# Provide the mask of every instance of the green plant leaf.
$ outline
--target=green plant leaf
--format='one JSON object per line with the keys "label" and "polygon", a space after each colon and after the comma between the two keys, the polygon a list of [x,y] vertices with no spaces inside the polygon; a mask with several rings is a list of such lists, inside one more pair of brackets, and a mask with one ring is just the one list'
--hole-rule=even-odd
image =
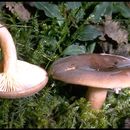
{"label": "green plant leaf", "polygon": [[57,18],[59,24],[62,24],[64,19],[62,16],[58,7],[56,4],[52,4],[48,2],[33,2],[33,6],[34,6],[38,9],[40,10],[44,10],[46,16],[50,17],[51,18]]}
{"label": "green plant leaf", "polygon": [[[71,15],[76,19],[76,22],[80,22],[78,21],[81,20],[85,14],[84,9],[79,7],[83,6],[82,5],[82,3],[80,2],[66,2],[66,6],[68,10],[69,10]],[[71,10],[71,11],[70,12],[70,10]]]}
{"label": "green plant leaf", "polygon": [[92,40],[96,39],[98,36],[102,35],[102,32],[98,30],[97,29],[97,28],[91,25],[87,25],[84,27],[82,27],[78,33],[77,39],[81,41],[85,41]]}
{"label": "green plant leaf", "polygon": [[81,45],[83,46],[77,45],[72,45],[68,46],[64,51],[63,54],[66,55],[73,55],[82,54],[86,52],[86,50],[85,46]]}
{"label": "green plant leaf", "polygon": [[77,22],[79,22],[82,18],[83,20],[83,18],[85,14],[85,13],[83,9],[80,9],[76,15],[75,17],[76,17]]}
{"label": "green plant leaf", "polygon": [[101,16],[107,15],[111,15],[112,14],[113,4],[112,2],[101,2],[97,5],[96,6],[93,12],[93,13],[90,14],[89,19],[94,21],[95,22],[99,22],[101,20]]}
{"label": "green plant leaf", "polygon": [[90,44],[87,46],[86,52],[93,53],[94,49],[95,49],[96,43],[95,42]]}
{"label": "green plant leaf", "polygon": [[126,6],[125,5],[123,2],[117,2],[115,5],[115,9],[116,11],[122,13],[120,14],[126,18],[130,18],[130,8],[129,8]]}
{"label": "green plant leaf", "polygon": [[69,9],[73,9],[71,10],[79,8],[81,6],[81,2],[66,2],[67,8]]}

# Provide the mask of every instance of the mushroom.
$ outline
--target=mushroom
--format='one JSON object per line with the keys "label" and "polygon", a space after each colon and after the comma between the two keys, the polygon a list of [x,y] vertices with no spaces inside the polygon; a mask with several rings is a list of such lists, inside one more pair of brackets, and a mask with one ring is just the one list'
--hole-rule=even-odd
{"label": "mushroom", "polygon": [[18,98],[30,96],[39,91],[47,84],[48,80],[48,76],[46,71],[42,68],[38,66],[28,63],[24,61],[18,60],[17,57],[15,45],[12,37],[10,33],[7,28],[0,24],[0,44],[2,52],[3,59],[2,60],[0,63],[0,97],[3,98]]}
{"label": "mushroom", "polygon": [[100,54],[84,54],[69,56],[56,60],[51,66],[49,70],[49,73],[51,77],[55,79],[60,80],[67,83],[80,85],[83,86],[87,86],[86,94],[85,96],[88,101],[90,101],[91,107],[94,109],[101,109],[106,98],[108,89],[112,89],[116,91],[118,94],[118,91],[124,88],[129,87],[130,87],[130,59],[122,56],[109,54],[102,53]]}

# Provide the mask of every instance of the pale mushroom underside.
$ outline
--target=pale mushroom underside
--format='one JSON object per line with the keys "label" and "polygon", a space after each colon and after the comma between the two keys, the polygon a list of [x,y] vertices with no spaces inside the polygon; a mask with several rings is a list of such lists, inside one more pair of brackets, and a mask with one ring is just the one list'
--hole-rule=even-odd
{"label": "pale mushroom underside", "polygon": [[[1,71],[0,76],[0,97],[8,97],[13,98],[27,96],[31,95],[37,92],[43,88],[46,84],[48,80],[47,73],[45,70],[38,66],[28,63],[24,61],[17,60],[16,68],[14,73],[13,74],[3,73],[2,70]],[[0,70],[3,67],[1,66],[0,66]]]}

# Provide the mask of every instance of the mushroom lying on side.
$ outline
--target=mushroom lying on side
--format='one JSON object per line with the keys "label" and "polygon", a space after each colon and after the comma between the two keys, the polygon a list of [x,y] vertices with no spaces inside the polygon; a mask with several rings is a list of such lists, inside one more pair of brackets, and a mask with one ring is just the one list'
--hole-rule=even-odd
{"label": "mushroom lying on side", "polygon": [[5,98],[17,98],[29,96],[39,91],[47,84],[48,80],[47,72],[43,69],[38,66],[28,63],[24,61],[21,61],[17,59],[16,50],[14,43],[14,42],[10,33],[7,29],[7,28],[0,24],[0,45],[2,50],[3,58],[2,62],[0,64],[0,97]]}
{"label": "mushroom lying on side", "polygon": [[76,84],[81,85],[89,87],[88,88],[86,92],[86,97],[90,102],[93,109],[100,109],[102,106],[106,98],[108,89],[113,89],[118,92],[118,90],[128,87],[130,87],[130,59],[118,55],[104,54],[82,54],[80,55],[69,56],[67,57],[61,58],[54,62],[51,66],[49,72],[50,75],[55,79],[63,81],[67,83]]}

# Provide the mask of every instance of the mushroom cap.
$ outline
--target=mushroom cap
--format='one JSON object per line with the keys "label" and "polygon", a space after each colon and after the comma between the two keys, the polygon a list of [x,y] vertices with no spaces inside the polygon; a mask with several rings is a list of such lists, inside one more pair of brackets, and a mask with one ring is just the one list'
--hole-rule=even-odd
{"label": "mushroom cap", "polygon": [[0,97],[5,98],[17,98],[29,96],[34,94],[41,90],[47,84],[48,80],[47,72],[45,70],[38,66],[28,63],[24,61],[17,60],[16,65],[16,70],[13,75],[6,74],[2,72],[3,70],[3,66],[1,62],[0,67]]}
{"label": "mushroom cap", "polygon": [[67,83],[75,84],[92,87],[99,88],[104,88],[119,89],[123,88],[130,87],[130,59],[122,56],[117,55],[105,54],[101,53],[103,54],[83,54],[70,56],[58,59],[51,65],[49,72],[50,75],[55,79],[63,81]]}

